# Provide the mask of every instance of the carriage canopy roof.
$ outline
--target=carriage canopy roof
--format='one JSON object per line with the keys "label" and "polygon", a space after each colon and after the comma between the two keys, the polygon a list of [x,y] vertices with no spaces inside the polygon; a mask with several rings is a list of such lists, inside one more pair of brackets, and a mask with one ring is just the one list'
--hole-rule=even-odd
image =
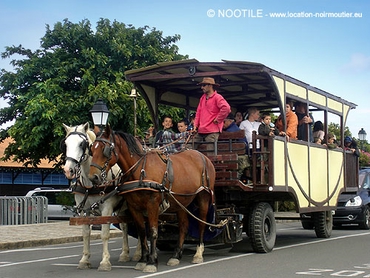
{"label": "carriage canopy roof", "polygon": [[145,98],[154,117],[157,115],[158,104],[165,104],[192,110],[196,108],[202,93],[198,84],[204,77],[213,77],[220,86],[217,91],[222,94],[234,110],[245,111],[252,106],[262,109],[273,109],[284,110],[285,97],[305,99],[311,104],[317,102],[318,107],[325,109],[333,103],[333,112],[341,116],[347,114],[348,110],[355,108],[355,104],[279,72],[259,63],[240,61],[202,62],[193,59],[159,63],[144,68],[125,71],[126,78],[134,84],[139,89],[141,96]]}

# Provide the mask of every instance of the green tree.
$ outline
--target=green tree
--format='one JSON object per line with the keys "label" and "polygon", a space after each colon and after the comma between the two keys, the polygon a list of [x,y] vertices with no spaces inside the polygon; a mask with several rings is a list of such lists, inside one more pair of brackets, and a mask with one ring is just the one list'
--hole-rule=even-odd
{"label": "green tree", "polygon": [[[333,133],[336,137],[338,141],[342,138],[341,137],[340,125],[332,122],[330,122],[328,126],[328,131],[329,133]],[[344,137],[347,136],[353,137],[349,129],[349,127],[345,127],[344,132]]]}
{"label": "green tree", "polygon": [[[65,134],[61,123],[75,125],[90,121],[90,115],[89,111],[97,99],[101,98],[107,105],[110,111],[109,122],[113,128],[133,133],[133,101],[129,96],[133,84],[124,79],[124,71],[154,64],[160,62],[187,59],[188,57],[179,54],[175,43],[180,39],[180,35],[163,37],[162,32],[147,26],[138,28],[115,21],[111,22],[107,19],[100,19],[97,23],[96,32],[92,30],[89,20],[84,20],[78,23],[72,23],[66,19],[62,22],[57,22],[54,27],[46,26],[46,33],[41,39],[41,47],[35,51],[25,49],[22,45],[6,47],[6,51],[2,53],[2,58],[22,57],[11,61],[14,71],[6,71],[2,69],[0,75],[0,96],[7,100],[9,106],[0,110],[0,124],[16,119],[14,125],[6,129],[0,131],[0,141],[9,136],[16,140],[5,149],[4,159],[8,160],[12,156],[15,161],[36,166],[43,157],[55,162],[60,153],[59,143]],[[139,127],[147,127],[151,121],[144,99],[138,98],[137,118]]]}

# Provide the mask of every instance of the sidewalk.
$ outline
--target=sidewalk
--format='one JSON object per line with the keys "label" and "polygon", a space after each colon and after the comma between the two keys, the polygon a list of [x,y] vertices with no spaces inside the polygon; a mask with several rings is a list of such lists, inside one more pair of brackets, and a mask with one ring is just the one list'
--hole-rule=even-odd
{"label": "sidewalk", "polygon": [[[69,225],[69,221],[58,221],[56,222],[38,224],[16,225],[0,225],[0,250],[9,249],[14,249],[39,246],[44,245],[65,243],[82,241],[82,226],[73,226]],[[110,229],[110,237],[121,237],[122,233],[119,229]],[[91,239],[100,239],[101,230],[91,230]]]}

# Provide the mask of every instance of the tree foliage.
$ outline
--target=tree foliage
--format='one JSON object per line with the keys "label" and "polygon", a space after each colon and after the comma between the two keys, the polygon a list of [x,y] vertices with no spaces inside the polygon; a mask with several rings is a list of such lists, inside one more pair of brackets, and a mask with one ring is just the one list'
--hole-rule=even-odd
{"label": "tree foliage", "polygon": [[[25,48],[21,45],[17,46],[6,47],[6,51],[2,53],[2,58],[22,57],[11,61],[14,71],[6,71],[2,69],[0,75],[0,96],[7,100],[9,107],[0,109],[0,124],[16,119],[14,125],[0,132],[1,139],[11,136],[14,140],[5,151],[4,159],[10,159],[13,155],[13,160],[35,166],[45,157],[54,162],[60,153],[59,142],[65,136],[62,124],[75,125],[90,121],[90,115],[89,111],[97,99],[101,98],[107,105],[110,111],[109,122],[114,129],[118,129],[133,133],[133,101],[129,96],[132,87],[131,83],[125,80],[124,71],[154,64],[158,62],[178,60],[189,58],[178,53],[178,48],[175,43],[180,39],[180,35],[168,36],[164,37],[162,32],[147,26],[138,28],[115,21],[111,22],[107,19],[100,19],[97,23],[95,33],[92,29],[89,20],[83,20],[78,23],[72,23],[66,19],[62,22],[57,22],[52,29],[47,25],[45,34],[41,39],[40,48],[34,51]],[[144,101],[138,97],[138,107],[137,112],[138,126],[147,127],[150,122],[150,117]]]}
{"label": "tree foliage", "polygon": [[[337,141],[340,142],[342,136],[341,135],[340,125],[336,123],[330,122],[328,126],[328,131],[329,133],[333,133],[336,137]],[[350,128],[346,126],[344,129],[344,137],[348,136],[352,137],[352,135],[349,129]]]}
{"label": "tree foliage", "polygon": [[[360,142],[359,140],[355,140],[356,138],[352,138],[359,144],[358,145],[359,149],[361,150],[359,159],[359,163],[360,167],[369,166],[370,164],[370,152],[369,154],[370,149],[370,145],[365,141]],[[328,126],[328,131],[334,134],[339,142],[341,137],[340,131],[339,124],[338,124],[331,122]],[[348,127],[345,127],[344,134],[345,138],[347,136],[353,137]]]}

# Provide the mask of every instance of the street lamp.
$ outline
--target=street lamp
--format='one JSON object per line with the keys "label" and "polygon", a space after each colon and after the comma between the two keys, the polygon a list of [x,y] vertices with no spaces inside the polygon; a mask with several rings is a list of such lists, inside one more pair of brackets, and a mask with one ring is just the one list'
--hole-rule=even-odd
{"label": "street lamp", "polygon": [[366,131],[362,128],[361,129],[358,133],[358,135],[361,145],[361,150],[363,150],[363,144],[366,140],[366,135],[367,135]]}
{"label": "street lamp", "polygon": [[132,97],[134,101],[134,135],[136,138],[137,132],[137,111],[136,113],[137,107],[137,103],[136,101],[137,97],[137,93],[135,88],[134,87],[131,91],[130,97]]}
{"label": "street lamp", "polygon": [[109,111],[105,103],[100,99],[97,99],[99,100],[95,103],[90,111],[90,112],[92,116],[94,125],[99,126],[100,129],[102,129],[102,127],[106,126],[109,114]]}

